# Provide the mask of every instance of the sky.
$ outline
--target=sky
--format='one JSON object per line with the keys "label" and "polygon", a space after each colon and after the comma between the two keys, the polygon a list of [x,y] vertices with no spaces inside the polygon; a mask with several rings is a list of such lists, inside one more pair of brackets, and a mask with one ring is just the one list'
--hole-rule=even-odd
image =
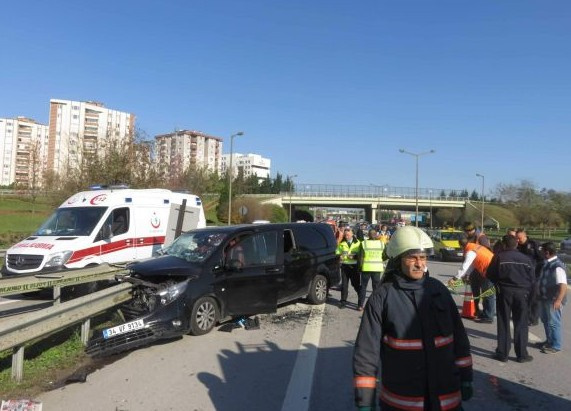
{"label": "sky", "polygon": [[537,187],[571,192],[571,2],[567,0],[447,0],[358,0],[233,0],[199,1],[100,0],[96,2],[21,0],[3,3],[0,30],[0,117],[28,116],[47,125],[50,98],[102,102],[109,108],[136,114],[136,126],[150,137],[179,129],[198,130],[224,139],[224,152],[229,153],[230,135],[242,130],[245,135],[234,138],[234,153],[256,153],[271,159],[271,174],[296,175],[295,184],[351,184],[402,187],[415,187],[416,156],[400,153],[399,148],[418,155],[435,149],[435,153],[418,156],[420,188],[481,190],[483,174],[486,194],[493,194],[499,185],[518,185],[527,180]]}

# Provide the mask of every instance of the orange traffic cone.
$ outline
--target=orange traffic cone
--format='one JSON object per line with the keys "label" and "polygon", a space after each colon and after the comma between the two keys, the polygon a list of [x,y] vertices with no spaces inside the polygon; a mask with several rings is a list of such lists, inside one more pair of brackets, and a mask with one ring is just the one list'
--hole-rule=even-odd
{"label": "orange traffic cone", "polygon": [[469,284],[466,284],[464,295],[464,299],[461,316],[464,318],[468,318],[472,319],[475,318],[476,311],[475,308],[475,304],[471,288]]}

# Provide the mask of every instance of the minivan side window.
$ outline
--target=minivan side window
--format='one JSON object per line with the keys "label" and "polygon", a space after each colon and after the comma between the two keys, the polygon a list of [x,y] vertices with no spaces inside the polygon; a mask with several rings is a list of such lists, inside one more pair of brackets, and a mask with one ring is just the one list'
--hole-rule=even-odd
{"label": "minivan side window", "polygon": [[295,248],[295,243],[293,235],[293,232],[290,230],[284,230],[284,235],[283,233],[284,239],[284,253],[288,253],[294,250]]}
{"label": "minivan side window", "polygon": [[299,250],[309,250],[324,249],[328,247],[328,243],[326,238],[324,234],[310,226],[303,226],[299,225],[301,226],[295,228],[297,241]]}
{"label": "minivan side window", "polygon": [[258,233],[241,237],[236,239],[231,240],[226,259],[227,262],[233,259],[240,261],[241,267],[276,264],[277,258],[277,231],[270,231],[268,232]]}

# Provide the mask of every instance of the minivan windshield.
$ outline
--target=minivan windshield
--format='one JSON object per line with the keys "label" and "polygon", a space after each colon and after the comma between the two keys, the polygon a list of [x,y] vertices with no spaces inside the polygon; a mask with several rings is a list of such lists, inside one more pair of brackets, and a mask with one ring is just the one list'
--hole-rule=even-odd
{"label": "minivan windshield", "polygon": [[58,208],[36,232],[34,235],[39,236],[89,236],[93,231],[108,207],[70,207],[68,208]]}
{"label": "minivan windshield", "polygon": [[184,233],[180,236],[169,246],[165,250],[165,254],[184,259],[190,262],[200,262],[208,258],[221,243],[223,242],[227,235],[223,233],[205,230],[206,231],[195,231]]}

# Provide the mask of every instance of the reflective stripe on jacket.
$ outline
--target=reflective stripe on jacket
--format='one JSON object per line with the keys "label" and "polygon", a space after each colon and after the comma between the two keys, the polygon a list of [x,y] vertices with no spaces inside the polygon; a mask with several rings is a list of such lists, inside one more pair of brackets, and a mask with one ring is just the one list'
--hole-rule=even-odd
{"label": "reflective stripe on jacket", "polygon": [[473,263],[474,269],[478,271],[483,277],[486,277],[486,272],[494,255],[489,249],[482,245],[474,243],[467,243],[465,248],[466,252],[470,251],[474,251],[476,253],[476,257]]}
{"label": "reflective stripe on jacket", "polygon": [[349,245],[345,239],[340,242],[336,250],[336,254],[341,256],[341,263],[344,264],[354,265],[358,264],[358,258],[361,248],[361,244],[359,240],[353,237],[353,240],[350,245]]}
{"label": "reflective stripe on jacket", "polygon": [[[440,281],[430,278],[428,274],[421,289],[408,289],[396,281],[388,281],[378,286],[369,299],[363,315],[355,346],[353,361],[355,398],[357,407],[372,406],[375,402],[375,388],[380,385],[379,398],[382,410],[401,410],[410,411],[423,410],[427,407],[432,410],[457,410],[461,407],[460,382],[472,380],[472,358],[470,354],[470,344],[455,302],[450,293]],[[394,272],[385,272],[385,277],[389,279]],[[376,380],[380,370],[380,384]]]}
{"label": "reflective stripe on jacket", "polygon": [[385,247],[384,243],[378,239],[376,240],[364,240],[362,243],[363,260],[362,264],[361,271],[368,272],[384,272],[384,266],[382,258],[383,251]]}

